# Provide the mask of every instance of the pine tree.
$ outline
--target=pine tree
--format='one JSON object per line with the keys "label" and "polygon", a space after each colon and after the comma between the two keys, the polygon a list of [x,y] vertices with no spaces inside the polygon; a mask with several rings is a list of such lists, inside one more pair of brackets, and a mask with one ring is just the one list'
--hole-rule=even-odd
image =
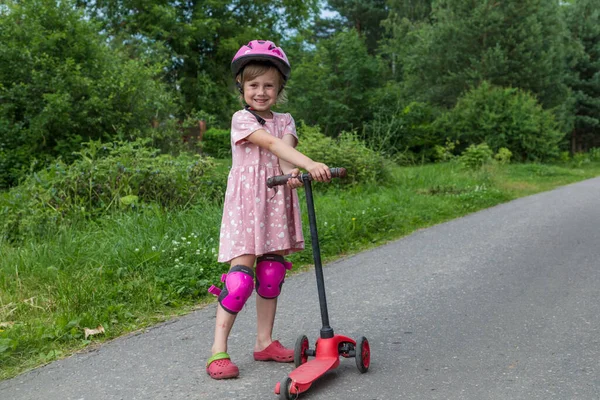
{"label": "pine tree", "polygon": [[[382,20],[386,18],[388,14],[388,9],[386,0],[329,0],[327,8],[332,11],[336,11],[341,16],[341,26],[353,29],[365,38],[366,45],[370,53],[374,53],[378,46],[378,42],[382,37],[384,30],[381,24]],[[338,25],[338,31],[340,30]]]}
{"label": "pine tree", "polygon": [[409,39],[414,42],[404,61],[407,87],[416,99],[427,100],[439,105],[451,107],[462,93],[477,86],[485,80],[495,85],[517,87],[528,90],[535,94],[546,108],[560,107],[564,101],[567,92],[563,81],[565,70],[563,44],[566,28],[561,16],[558,0],[440,0],[433,3],[432,22],[411,33]]}
{"label": "pine tree", "polygon": [[574,42],[579,45],[580,52],[575,54],[571,58],[571,70],[567,82],[572,91],[575,98],[575,116],[574,125],[571,136],[571,150],[574,152],[588,149],[595,146],[600,147],[600,0],[578,0],[566,6],[567,22]]}

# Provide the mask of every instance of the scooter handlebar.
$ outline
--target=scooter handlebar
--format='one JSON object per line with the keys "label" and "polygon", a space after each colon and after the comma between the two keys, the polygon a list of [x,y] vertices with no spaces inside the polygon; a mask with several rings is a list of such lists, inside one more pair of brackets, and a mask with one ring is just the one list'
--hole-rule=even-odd
{"label": "scooter handlebar", "polygon": [[[290,178],[292,177],[291,174],[285,175],[273,176],[267,179],[267,185],[270,189],[275,186],[285,185]],[[346,177],[347,173],[346,168],[330,168],[330,171],[332,178],[341,178]],[[296,177],[302,181],[308,180],[312,180],[311,174],[307,173],[302,173]]]}

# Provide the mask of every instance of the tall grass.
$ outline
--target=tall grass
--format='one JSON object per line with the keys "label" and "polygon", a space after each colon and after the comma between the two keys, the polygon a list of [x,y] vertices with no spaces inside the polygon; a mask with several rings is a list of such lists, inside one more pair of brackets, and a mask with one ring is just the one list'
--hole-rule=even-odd
{"label": "tall grass", "polygon": [[[0,378],[4,378],[60,357],[96,341],[114,337],[189,310],[197,304],[210,300],[206,291],[229,266],[216,262],[221,211],[220,204],[207,204],[184,210],[167,212],[157,207],[147,207],[136,213],[114,213],[94,222],[75,221],[52,236],[27,239],[19,248],[0,241]],[[315,200],[321,250],[325,260],[364,249],[409,233],[417,229],[444,221],[521,196],[600,174],[600,164],[595,163],[576,168],[541,165],[489,166],[476,171],[466,171],[453,164],[439,164],[414,167],[397,167],[386,185],[360,185],[343,188],[316,184]],[[307,250],[290,257],[297,267],[312,264],[307,220],[304,225]],[[103,336],[85,337],[83,328],[96,328],[99,324],[106,330]],[[299,192],[304,207],[303,191]]]}

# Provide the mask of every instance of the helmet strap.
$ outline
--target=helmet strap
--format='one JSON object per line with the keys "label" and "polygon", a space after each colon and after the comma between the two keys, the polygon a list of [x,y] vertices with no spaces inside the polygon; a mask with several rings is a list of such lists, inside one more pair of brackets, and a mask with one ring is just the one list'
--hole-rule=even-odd
{"label": "helmet strap", "polygon": [[260,124],[264,126],[266,124],[266,120],[259,115],[253,110],[252,110],[250,106],[246,104],[244,107],[244,108],[254,116]]}

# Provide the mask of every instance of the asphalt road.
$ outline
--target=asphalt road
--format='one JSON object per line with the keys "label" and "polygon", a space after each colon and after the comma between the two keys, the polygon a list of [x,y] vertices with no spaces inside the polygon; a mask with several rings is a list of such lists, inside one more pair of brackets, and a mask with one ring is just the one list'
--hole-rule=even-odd
{"label": "asphalt road", "polygon": [[[337,333],[352,337],[368,336],[372,351],[371,368],[367,374],[359,374],[353,359],[342,359],[340,367],[324,376],[300,399],[477,399],[600,399],[600,177],[508,203],[421,231],[382,247],[326,265],[325,272],[331,324]],[[253,298],[239,316],[230,341],[230,353],[241,369],[241,378],[228,381],[211,381],[203,367],[210,350],[214,321],[215,305],[140,333],[112,341],[93,351],[80,354],[0,383],[0,400],[224,399],[276,399],[274,385],[291,371],[294,365],[252,361],[255,324]],[[312,343],[317,337],[321,322],[313,271],[292,276],[285,284],[275,327],[276,337],[292,347],[299,334],[306,334]]]}

